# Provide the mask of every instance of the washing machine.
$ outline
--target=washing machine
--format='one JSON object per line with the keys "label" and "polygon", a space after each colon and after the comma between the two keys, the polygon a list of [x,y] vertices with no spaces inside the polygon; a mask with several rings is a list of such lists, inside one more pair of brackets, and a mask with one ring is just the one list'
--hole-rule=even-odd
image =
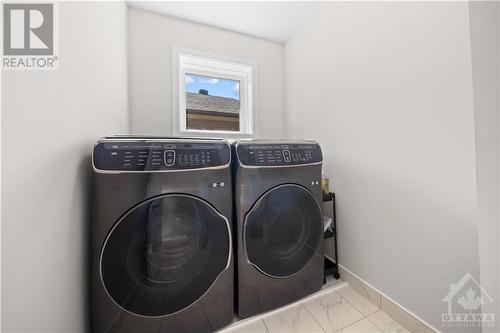
{"label": "washing machine", "polygon": [[235,222],[237,269],[237,315],[242,318],[273,309],[287,304],[315,292],[322,287],[324,270],[323,224],[321,178],[322,152],[318,143],[309,141],[286,142],[262,141],[239,141],[232,147],[235,153],[234,164],[235,189],[234,194],[236,218]]}
{"label": "washing machine", "polygon": [[94,146],[92,159],[94,172],[93,199],[93,218],[91,232],[91,252],[90,257],[92,324],[93,332],[156,332],[211,332],[232,322],[234,310],[234,290],[231,213],[231,148],[227,142],[219,140],[177,139],[138,137],[110,137],[99,140]]}

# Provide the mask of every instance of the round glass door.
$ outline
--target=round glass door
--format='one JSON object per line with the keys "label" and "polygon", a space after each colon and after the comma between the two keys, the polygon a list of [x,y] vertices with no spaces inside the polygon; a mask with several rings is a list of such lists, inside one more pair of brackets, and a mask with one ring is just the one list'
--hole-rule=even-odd
{"label": "round glass door", "polygon": [[323,235],[323,223],[321,209],[317,201],[311,192],[302,186],[291,184],[276,186],[262,195],[247,214],[244,225],[244,245],[249,262],[262,272],[273,277],[287,277],[301,270],[313,256],[320,240]]}
{"label": "round glass door", "polygon": [[208,203],[194,196],[175,194],[171,194],[148,200],[134,207],[117,222],[109,234],[103,246],[100,265],[102,281],[110,297],[120,306],[128,312],[145,316],[164,316],[186,308],[201,297],[212,285],[229,264],[231,253],[230,227],[226,218],[220,214]]}

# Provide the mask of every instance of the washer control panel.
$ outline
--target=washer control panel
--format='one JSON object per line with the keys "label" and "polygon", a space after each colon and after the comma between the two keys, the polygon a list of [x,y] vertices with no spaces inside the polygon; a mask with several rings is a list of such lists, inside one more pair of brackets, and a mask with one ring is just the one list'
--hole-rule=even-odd
{"label": "washer control panel", "polygon": [[93,151],[93,164],[95,169],[105,171],[159,171],[178,170],[195,169],[228,165],[230,162],[230,145],[221,141],[208,142],[196,141],[179,141],[179,142],[155,140],[124,141],[120,140],[113,141],[107,140],[103,140],[95,145]]}
{"label": "washer control panel", "polygon": [[288,143],[284,144],[278,143],[264,143],[250,142],[246,143],[240,142],[236,148],[238,159],[241,164],[248,166],[276,166],[299,165],[322,162],[322,153],[319,144],[311,142],[297,143]]}

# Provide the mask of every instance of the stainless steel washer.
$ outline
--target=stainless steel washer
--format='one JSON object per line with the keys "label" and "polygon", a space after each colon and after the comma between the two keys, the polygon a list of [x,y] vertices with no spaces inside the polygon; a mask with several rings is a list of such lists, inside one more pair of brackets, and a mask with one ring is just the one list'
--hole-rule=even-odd
{"label": "stainless steel washer", "polygon": [[231,178],[231,149],[227,141],[211,140],[122,137],[110,137],[98,141],[93,149],[94,185],[91,255],[91,295],[93,332],[211,332],[233,321],[233,278]]}
{"label": "stainless steel washer", "polygon": [[321,203],[321,179],[322,153],[319,145],[315,142],[303,141],[290,142],[280,141],[239,141],[232,147],[235,154],[235,195],[236,222],[235,227],[237,243],[237,313],[239,317],[246,317],[282,306],[319,290],[323,284],[324,261],[323,236],[323,223]]}

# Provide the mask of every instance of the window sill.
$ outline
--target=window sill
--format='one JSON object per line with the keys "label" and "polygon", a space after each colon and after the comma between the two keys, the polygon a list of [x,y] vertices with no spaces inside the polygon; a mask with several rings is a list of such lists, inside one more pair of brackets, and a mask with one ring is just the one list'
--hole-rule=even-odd
{"label": "window sill", "polygon": [[208,138],[222,138],[227,139],[254,138],[256,134],[252,133],[246,133],[226,131],[214,131],[192,130],[187,131],[174,131],[175,136],[189,137]]}

